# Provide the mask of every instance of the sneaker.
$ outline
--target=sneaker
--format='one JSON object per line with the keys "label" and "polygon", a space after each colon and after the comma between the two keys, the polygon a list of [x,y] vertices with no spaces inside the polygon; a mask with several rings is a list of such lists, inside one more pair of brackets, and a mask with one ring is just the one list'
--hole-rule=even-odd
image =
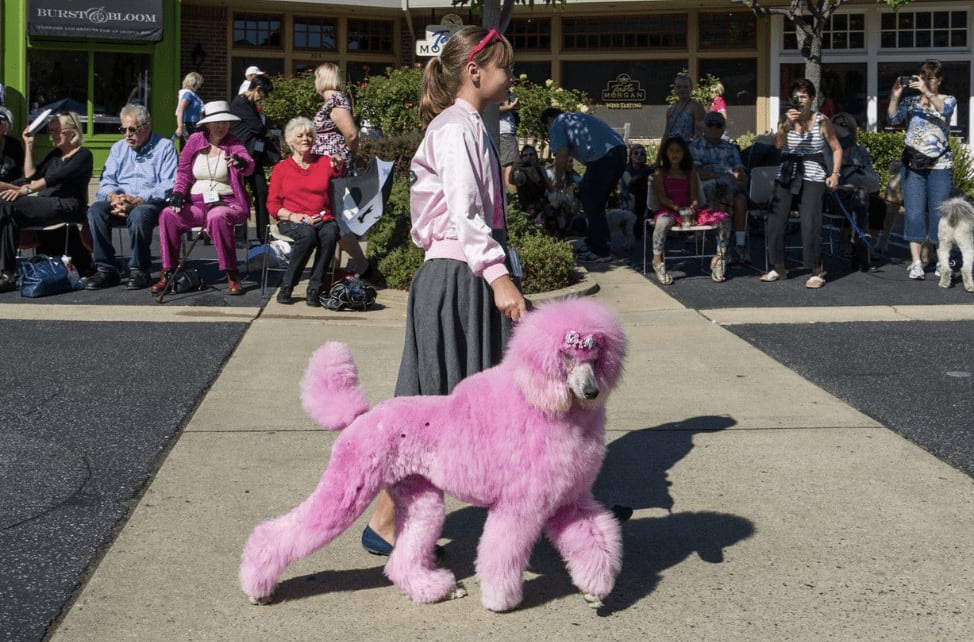
{"label": "sneaker", "polygon": [[606,263],[610,262],[614,259],[611,254],[607,255],[599,255],[589,251],[577,254],[576,259],[580,262],[585,262]]}
{"label": "sneaker", "polygon": [[921,261],[916,261],[911,264],[908,273],[908,278],[915,280],[924,280],[925,276],[923,264]]}

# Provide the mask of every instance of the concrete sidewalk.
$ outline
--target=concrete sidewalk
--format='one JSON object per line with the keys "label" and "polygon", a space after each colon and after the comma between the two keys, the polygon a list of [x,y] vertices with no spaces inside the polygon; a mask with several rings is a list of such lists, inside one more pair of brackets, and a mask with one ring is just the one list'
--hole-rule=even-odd
{"label": "concrete sidewalk", "polygon": [[364,519],[325,549],[289,568],[269,606],[249,606],[236,578],[242,543],[258,521],[286,512],[310,492],[325,465],[334,434],[320,430],[299,408],[298,385],[311,351],[327,339],[349,343],[372,402],[391,396],[402,346],[405,293],[380,291],[381,311],[324,315],[303,305],[284,307],[272,301],[254,322],[52,639],[57,640],[374,640],[557,639],[562,640],[969,639],[974,637],[974,549],[969,544],[974,525],[974,481],[787,369],[698,312],[684,308],[633,270],[615,266],[597,275],[600,291],[592,296],[618,311],[631,340],[625,378],[609,402],[609,453],[596,493],[607,504],[629,504],[637,511],[624,527],[625,561],[615,591],[597,613],[588,608],[572,586],[557,554],[544,542],[535,549],[521,609],[497,615],[482,608],[472,566],[484,511],[449,501],[443,564],[465,581],[470,597],[436,605],[413,605],[381,575],[383,559],[367,555],[357,543]]}

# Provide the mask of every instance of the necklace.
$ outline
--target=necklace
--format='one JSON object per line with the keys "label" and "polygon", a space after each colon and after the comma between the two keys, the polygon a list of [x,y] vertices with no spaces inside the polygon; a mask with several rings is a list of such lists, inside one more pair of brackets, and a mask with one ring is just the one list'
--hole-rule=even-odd
{"label": "necklace", "polygon": [[219,155],[215,155],[215,163],[212,168],[209,161],[212,153],[208,152],[205,158],[206,167],[210,182],[209,189],[213,191],[216,187],[215,174],[219,167],[220,159]]}

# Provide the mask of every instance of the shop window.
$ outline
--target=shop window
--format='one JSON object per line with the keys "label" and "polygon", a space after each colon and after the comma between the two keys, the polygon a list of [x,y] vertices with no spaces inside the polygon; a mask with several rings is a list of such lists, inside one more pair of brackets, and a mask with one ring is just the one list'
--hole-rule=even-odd
{"label": "shop window", "polygon": [[516,52],[531,51],[551,51],[551,21],[547,19],[518,19],[512,20],[505,35],[511,43]]}
{"label": "shop window", "polygon": [[278,15],[235,14],[233,21],[233,42],[235,47],[282,49],[282,17]]}
{"label": "shop window", "polygon": [[[856,49],[864,49],[866,45],[865,40],[865,14],[853,13],[855,14],[837,14],[832,16],[823,34],[823,49],[837,50]],[[788,51],[795,51],[799,49],[797,31],[793,22],[786,19],[784,28],[783,41],[783,48]]]}
{"label": "shop window", "polygon": [[[58,51],[31,49],[28,53],[28,102],[31,119],[46,107],[58,111],[74,111],[80,115],[87,134],[118,134],[119,112],[126,103],[133,102],[149,105],[150,69],[151,56],[144,54],[120,54],[115,52]],[[92,119],[88,118],[88,102],[92,105]],[[89,97],[88,86],[94,89]]]}
{"label": "shop window", "polygon": [[514,71],[515,77],[518,78],[523,75],[531,82],[542,86],[547,80],[552,78],[551,65],[550,61],[523,61],[515,59]]}
{"label": "shop window", "polygon": [[[860,124],[866,123],[868,102],[867,87],[867,63],[828,63],[822,65],[820,86],[818,92],[819,110],[830,117],[840,112],[846,112],[853,115]],[[793,81],[804,76],[804,63],[782,65],[781,92],[787,93]],[[782,95],[782,105],[786,105],[791,101],[787,95]]]}
{"label": "shop window", "polygon": [[293,29],[293,48],[299,50],[337,50],[337,20],[329,18],[295,17]]}
{"label": "shop window", "polygon": [[623,49],[687,49],[687,14],[659,14],[653,15],[605,17],[566,18],[562,20],[563,36],[563,49],[568,50]]}
{"label": "shop window", "polygon": [[719,79],[725,90],[723,96],[729,106],[744,106],[753,107],[757,99],[757,60],[753,58],[744,58],[740,59],[699,59],[700,76],[704,78],[709,74]]}
{"label": "shop window", "polygon": [[703,12],[699,14],[700,49],[755,49],[757,38],[756,16],[751,12]]}
{"label": "shop window", "polygon": [[347,47],[349,51],[374,52],[387,53],[393,50],[393,41],[394,25],[393,21],[377,20],[348,20],[348,32]]}
{"label": "shop window", "polygon": [[910,11],[902,10],[896,13],[884,13],[881,17],[881,48],[886,49],[917,48],[967,48],[968,19],[966,11]]}
{"label": "shop window", "polygon": [[346,84],[360,84],[367,78],[371,76],[383,75],[387,69],[393,67],[394,64],[392,60],[383,62],[357,62],[351,61],[346,64],[345,78]]}

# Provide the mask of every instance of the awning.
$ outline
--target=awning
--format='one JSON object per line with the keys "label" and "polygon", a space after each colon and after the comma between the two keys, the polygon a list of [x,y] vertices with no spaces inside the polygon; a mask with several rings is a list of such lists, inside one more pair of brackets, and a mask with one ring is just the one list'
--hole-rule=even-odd
{"label": "awning", "polygon": [[35,36],[76,37],[110,39],[160,41],[163,34],[163,0],[29,0],[28,34]]}

